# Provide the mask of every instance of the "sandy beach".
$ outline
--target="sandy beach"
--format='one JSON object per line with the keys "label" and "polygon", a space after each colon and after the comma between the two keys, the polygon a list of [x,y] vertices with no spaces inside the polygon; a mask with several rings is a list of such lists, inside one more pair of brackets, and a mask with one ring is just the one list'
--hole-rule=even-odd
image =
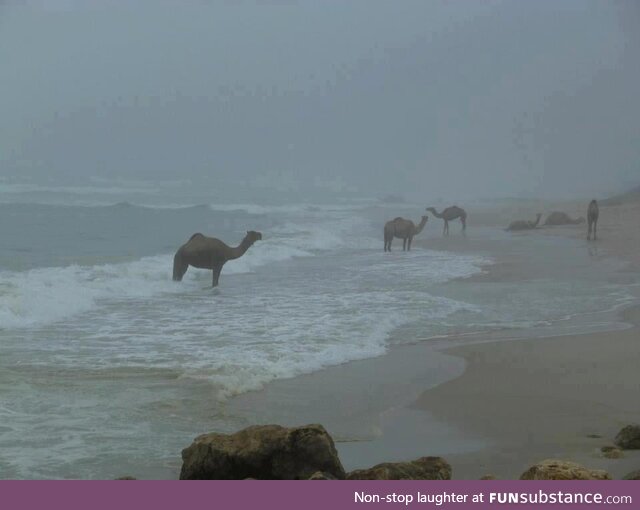
{"label": "sandy beach", "polygon": [[[640,421],[638,361],[640,357],[640,307],[636,307],[639,287],[630,285],[631,296],[615,309],[603,310],[596,300],[593,311],[551,323],[521,328],[449,335],[392,347],[384,356],[334,366],[314,373],[270,383],[264,390],[239,396],[229,403],[228,413],[244,416],[248,423],[275,423],[287,425],[321,422],[334,438],[346,470],[368,467],[380,462],[409,460],[426,455],[439,455],[450,461],[455,479],[477,479],[488,473],[502,479],[516,479],[534,463],[550,457],[576,461],[588,467],[605,469],[617,479],[640,466],[640,452],[627,451],[621,459],[605,459],[599,448],[612,444],[616,433],[627,424]],[[606,269],[613,284],[637,282],[638,231],[633,221],[640,216],[639,202],[602,206],[598,242],[586,242],[586,225],[547,227],[517,234],[517,243],[500,228],[513,211],[481,212],[478,224],[471,223],[467,236],[460,236],[458,224],[452,225],[450,237],[442,238],[439,222],[414,243],[430,249],[494,256],[494,263],[483,272],[459,282],[481,289],[514,289],[540,278],[552,278],[567,271],[575,255],[579,275]],[[554,210],[565,210],[577,216],[577,204],[546,204]],[[516,252],[506,249],[517,244]],[[522,320],[529,319],[524,309]]]}
{"label": "sandy beach", "polygon": [[[412,405],[472,437],[488,442],[488,446],[472,453],[452,454],[446,456],[454,467],[454,478],[477,478],[489,473],[504,479],[517,478],[529,465],[546,458],[557,458],[579,462],[589,467],[605,469],[617,479],[640,466],[640,451],[626,451],[622,459],[605,459],[600,451],[601,446],[611,445],[615,435],[624,425],[640,421],[638,361],[640,357],[640,308],[636,306],[623,311],[620,318],[628,325],[625,330],[508,341],[493,342],[490,334],[481,343],[448,349],[443,352],[465,359],[466,367],[461,376],[423,393]],[[640,266],[640,231],[636,223],[640,216],[640,202],[637,195],[601,205],[597,241],[586,246],[596,258],[613,257],[627,261],[626,271],[633,272]],[[585,236],[586,225],[547,227],[522,235],[554,235],[578,238]],[[576,204],[565,204],[563,210],[575,216],[580,212]],[[508,215],[503,211],[493,217],[494,222],[505,219]],[[491,224],[490,214],[482,218]]]}
{"label": "sandy beach", "polygon": [[[477,479],[488,474],[504,479],[516,479],[534,463],[552,457],[608,471],[613,478],[621,478],[640,466],[640,451],[625,451],[623,458],[606,459],[600,449],[612,445],[615,435],[625,425],[640,421],[638,361],[640,357],[640,310],[638,284],[627,287],[634,296],[616,309],[604,310],[596,303],[590,312],[549,324],[521,328],[455,335],[392,347],[384,356],[339,365],[295,378],[274,381],[260,391],[243,394],[229,402],[227,411],[252,423],[276,423],[290,426],[316,422],[323,424],[332,435],[346,470],[365,468],[381,462],[410,460],[426,455],[443,456],[452,466],[454,479]],[[612,283],[628,285],[638,281],[636,272],[640,266],[640,231],[634,221],[640,217],[640,201],[636,196],[601,206],[597,242],[586,241],[586,224],[548,227],[509,235],[502,230],[511,220],[535,216],[536,211],[562,210],[577,218],[585,203],[533,203],[481,211],[470,220],[467,236],[460,235],[458,223],[452,224],[450,237],[443,238],[437,218],[424,235],[414,241],[416,247],[460,253],[481,253],[495,261],[482,272],[460,283],[490,289],[496,285],[521,286],[540,278],[553,278],[572,269],[566,259],[575,256],[580,276],[607,269]],[[530,319],[523,309],[523,320]]]}
{"label": "sandy beach", "polygon": [[600,447],[612,444],[612,439],[624,425],[640,421],[640,411],[637,401],[640,384],[637,368],[640,351],[639,333],[640,309],[636,307],[626,311],[622,317],[634,325],[625,331],[479,344],[446,350],[448,354],[462,357],[468,363],[463,375],[424,393],[416,401],[414,407],[429,412],[439,419],[490,443],[487,448],[470,454],[452,454],[447,457],[455,468],[455,478],[476,478],[489,473],[505,479],[516,478],[532,464],[546,458],[558,458],[578,462],[590,467],[604,469],[618,478],[635,469],[640,461],[640,452],[626,452],[623,459],[605,459],[600,452]]}

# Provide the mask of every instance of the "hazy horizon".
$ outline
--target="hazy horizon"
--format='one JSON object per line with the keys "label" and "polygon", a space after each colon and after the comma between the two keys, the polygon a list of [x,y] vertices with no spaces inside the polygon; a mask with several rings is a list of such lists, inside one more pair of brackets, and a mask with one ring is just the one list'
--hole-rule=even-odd
{"label": "hazy horizon", "polygon": [[3,70],[3,94],[0,99],[0,184],[76,185],[171,181],[232,196],[272,196],[390,195],[450,201],[499,196],[556,198],[561,197],[605,196],[640,184],[640,104],[639,37],[640,7],[632,1],[507,2],[335,1],[187,2],[47,2],[0,2],[0,60]]}

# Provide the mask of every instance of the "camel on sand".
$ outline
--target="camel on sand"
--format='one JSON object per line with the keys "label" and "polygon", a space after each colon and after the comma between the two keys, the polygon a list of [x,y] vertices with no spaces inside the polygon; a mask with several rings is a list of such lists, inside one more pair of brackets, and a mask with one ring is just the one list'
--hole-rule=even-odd
{"label": "camel on sand", "polygon": [[547,226],[572,225],[583,224],[585,221],[584,217],[580,217],[576,219],[572,219],[568,214],[559,211],[555,211],[548,215],[545,221],[544,225]]}
{"label": "camel on sand", "polygon": [[588,233],[587,240],[591,240],[591,235],[593,231],[593,239],[596,240],[596,230],[599,214],[599,209],[597,201],[594,198],[589,204],[587,213],[588,227]]}
{"label": "camel on sand", "polygon": [[459,218],[462,224],[462,231],[464,232],[466,229],[466,222],[467,214],[465,210],[459,207],[454,205],[447,208],[442,211],[442,213],[438,213],[435,208],[431,207],[426,208],[426,210],[431,212],[436,218],[440,218],[444,220],[443,235],[449,235],[449,227],[448,222],[453,220]]}
{"label": "camel on sand", "polygon": [[519,230],[524,230],[535,229],[539,223],[541,218],[542,214],[538,213],[535,221],[518,220],[514,221],[508,226],[506,230],[510,231]]}

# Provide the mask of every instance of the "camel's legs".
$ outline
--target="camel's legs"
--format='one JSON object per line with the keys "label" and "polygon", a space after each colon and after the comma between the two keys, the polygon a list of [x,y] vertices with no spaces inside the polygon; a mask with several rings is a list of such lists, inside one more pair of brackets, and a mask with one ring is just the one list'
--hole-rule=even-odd
{"label": "camel's legs", "polygon": [[219,278],[223,264],[217,264],[212,267],[212,287],[214,287],[218,286]]}
{"label": "camel's legs", "polygon": [[596,231],[597,229],[597,221],[598,220],[594,221],[593,230],[593,237],[595,241],[597,237]]}
{"label": "camel's legs", "polygon": [[408,239],[408,250],[409,252],[411,248],[412,240],[414,238],[410,237]]}
{"label": "camel's legs", "polygon": [[443,235],[448,235],[449,231],[449,227],[448,222],[447,220],[444,220]]}
{"label": "camel's legs", "polygon": [[179,252],[174,256],[173,277],[173,281],[181,281],[189,266],[188,263],[184,262]]}
{"label": "camel's legs", "polygon": [[407,245],[407,238],[405,238],[407,237],[403,238],[403,251],[406,251]]}

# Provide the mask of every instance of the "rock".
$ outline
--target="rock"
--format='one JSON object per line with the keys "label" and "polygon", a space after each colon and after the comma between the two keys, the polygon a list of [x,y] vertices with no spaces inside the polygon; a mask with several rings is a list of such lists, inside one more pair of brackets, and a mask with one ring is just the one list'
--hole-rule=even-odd
{"label": "rock", "polygon": [[616,436],[614,442],[617,446],[623,449],[640,449],[640,425],[636,424],[632,424],[623,428]]}
{"label": "rock", "polygon": [[484,475],[479,479],[482,480],[496,480],[497,478],[495,475],[491,474],[486,474],[488,475]]}
{"label": "rock", "polygon": [[319,470],[338,479],[345,479],[345,473],[337,454],[333,440],[321,425],[310,425],[292,428],[275,425],[249,427],[234,434],[207,434],[197,437],[191,445],[182,451],[183,463],[179,479],[307,479]]}
{"label": "rock", "polygon": [[320,471],[317,471],[309,477],[309,480],[336,480],[336,477],[335,477],[328,473]]}
{"label": "rock", "polygon": [[520,478],[522,480],[610,480],[611,476],[606,472],[602,470],[591,470],[577,463],[567,461],[552,459],[547,459],[536,464],[523,473]]}
{"label": "rock", "polygon": [[612,459],[622,458],[624,455],[621,449],[618,448],[614,446],[604,446],[600,449],[604,457]]}
{"label": "rock", "polygon": [[631,472],[624,476],[623,479],[624,480],[640,480],[640,470],[636,470],[636,471]]}
{"label": "rock", "polygon": [[132,476],[126,475],[117,478],[114,480],[136,480],[138,479]]}
{"label": "rock", "polygon": [[423,457],[409,462],[387,463],[382,463],[367,469],[356,470],[348,473],[347,479],[352,480],[447,480],[451,479],[452,469],[448,462],[440,457]]}

